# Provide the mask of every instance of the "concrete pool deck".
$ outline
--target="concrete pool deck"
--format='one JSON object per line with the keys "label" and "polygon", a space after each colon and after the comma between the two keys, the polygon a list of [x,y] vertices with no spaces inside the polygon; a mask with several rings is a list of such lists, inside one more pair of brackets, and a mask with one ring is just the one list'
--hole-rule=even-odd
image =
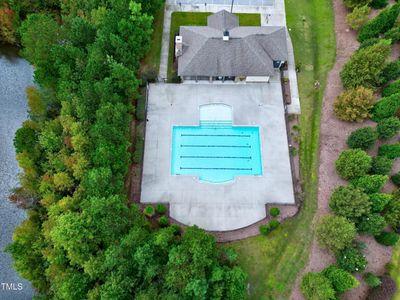
{"label": "concrete pool deck", "polygon": [[[149,88],[145,146],[141,198],[141,203],[170,203],[170,217],[186,225],[196,225],[209,231],[225,231],[238,229],[252,224],[266,217],[265,203],[290,204],[295,203],[289,154],[281,86],[279,79],[269,83],[239,84],[152,84]],[[197,177],[171,175],[172,135],[172,126],[199,126],[199,106],[211,103],[223,103],[233,106],[233,124],[239,126],[259,126],[260,132],[263,176],[242,176],[229,183],[213,184],[199,181]]]}

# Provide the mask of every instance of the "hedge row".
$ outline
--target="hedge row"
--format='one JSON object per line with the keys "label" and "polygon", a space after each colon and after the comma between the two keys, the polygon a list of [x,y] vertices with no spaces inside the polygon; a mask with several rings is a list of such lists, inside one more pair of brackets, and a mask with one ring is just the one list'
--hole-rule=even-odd
{"label": "hedge row", "polygon": [[378,154],[380,156],[385,156],[391,159],[394,159],[400,157],[400,143],[395,143],[397,144],[385,144],[379,147]]}

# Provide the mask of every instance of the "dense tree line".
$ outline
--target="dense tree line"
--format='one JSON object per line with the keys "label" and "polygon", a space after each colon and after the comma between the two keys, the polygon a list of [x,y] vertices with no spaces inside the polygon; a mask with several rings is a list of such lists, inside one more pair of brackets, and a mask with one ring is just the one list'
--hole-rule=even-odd
{"label": "dense tree line", "polygon": [[160,0],[147,1],[109,0],[65,1],[38,1],[59,10],[60,19],[43,10],[35,14],[37,8],[28,6],[25,19],[19,28],[24,57],[35,65],[35,81],[38,85],[27,89],[30,118],[17,132],[14,141],[18,161],[23,170],[20,179],[21,185],[13,196],[14,201],[28,207],[28,218],[15,231],[12,243],[7,248],[14,258],[15,267],[22,276],[30,281],[44,299],[239,299],[244,298],[246,275],[236,265],[236,254],[228,249],[222,249],[217,246],[213,237],[196,227],[188,228],[184,233],[176,226],[157,228],[150,224],[135,205],[128,206],[124,181],[131,159],[129,151],[129,124],[134,113],[139,81],[136,77],[140,62],[148,50],[152,28],[152,14],[160,4]]}

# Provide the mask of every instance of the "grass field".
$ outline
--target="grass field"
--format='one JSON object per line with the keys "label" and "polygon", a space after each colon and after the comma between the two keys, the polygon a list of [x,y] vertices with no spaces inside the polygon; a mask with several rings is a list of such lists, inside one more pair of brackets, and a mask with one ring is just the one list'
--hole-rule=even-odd
{"label": "grass field", "polygon": [[[296,64],[301,67],[298,75],[302,112],[300,119],[301,134],[300,155],[300,170],[303,180],[304,201],[300,213],[294,218],[286,222],[276,231],[267,237],[260,236],[228,244],[238,251],[240,265],[249,274],[250,292],[249,299],[288,299],[297,275],[304,267],[308,259],[310,246],[314,236],[313,227],[313,219],[317,206],[318,168],[319,133],[321,106],[327,74],[333,65],[335,58],[335,43],[333,10],[331,0],[286,0],[287,24],[290,31],[295,50]],[[319,80],[322,86],[318,91],[314,89],[314,80]]]}
{"label": "grass field", "polygon": [[158,73],[160,65],[161,54],[162,36],[163,32],[164,10],[165,5],[161,5],[163,6],[159,9],[154,17],[153,32],[151,40],[151,45],[150,50],[143,60],[142,65],[143,70],[150,68],[154,69]]}
{"label": "grass field", "polygon": [[[397,245],[393,250],[393,254],[392,259],[390,265],[391,265],[390,272],[391,277],[396,281],[397,288],[398,287],[400,287],[400,243],[397,243]],[[393,300],[400,300],[400,289],[398,288]]]}
{"label": "grass field", "polygon": [[[173,12],[171,18],[170,42],[169,47],[168,70],[168,81],[171,82],[176,73],[173,68],[174,46],[174,40],[175,36],[179,31],[180,26],[207,26],[207,18],[211,13],[184,12]],[[260,14],[236,14],[239,18],[239,22],[241,26],[260,26],[261,23]]]}

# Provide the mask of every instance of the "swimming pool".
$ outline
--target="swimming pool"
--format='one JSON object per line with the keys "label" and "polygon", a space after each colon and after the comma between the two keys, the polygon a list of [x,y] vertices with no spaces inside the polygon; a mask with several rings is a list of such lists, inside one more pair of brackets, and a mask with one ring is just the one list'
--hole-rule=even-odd
{"label": "swimming pool", "polygon": [[172,166],[171,171],[172,175],[190,175],[199,177],[200,180],[215,183],[220,183],[233,180],[237,176],[262,175],[262,168],[259,131],[259,127],[237,127],[224,122],[218,123],[203,123],[199,126],[174,126],[172,136]]}

